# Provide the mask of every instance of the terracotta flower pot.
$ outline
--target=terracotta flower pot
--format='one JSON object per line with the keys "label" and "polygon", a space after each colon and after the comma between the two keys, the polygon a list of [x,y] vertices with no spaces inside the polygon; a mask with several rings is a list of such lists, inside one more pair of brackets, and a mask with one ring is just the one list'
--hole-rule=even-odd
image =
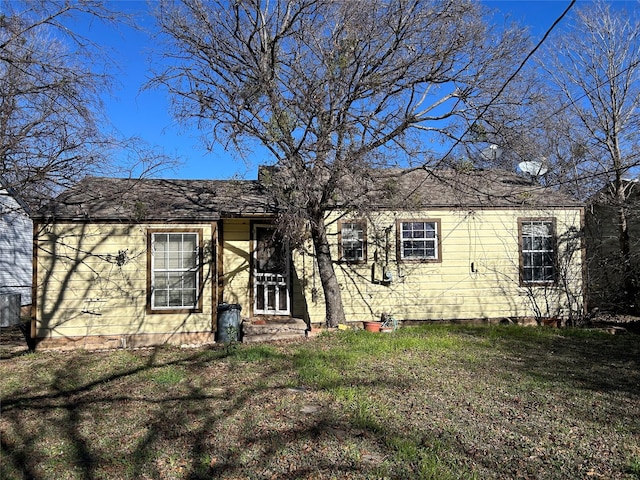
{"label": "terracotta flower pot", "polygon": [[372,322],[364,321],[363,323],[365,331],[366,330],[372,332],[379,332],[381,327],[381,323],[379,322]]}

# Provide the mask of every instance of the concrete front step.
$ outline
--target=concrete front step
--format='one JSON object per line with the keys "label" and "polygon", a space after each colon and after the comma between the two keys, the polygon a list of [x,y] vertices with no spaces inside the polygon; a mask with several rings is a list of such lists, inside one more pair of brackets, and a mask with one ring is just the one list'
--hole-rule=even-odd
{"label": "concrete front step", "polygon": [[242,342],[246,343],[267,342],[272,341],[305,338],[307,329],[307,325],[302,319],[290,318],[284,318],[275,320],[271,319],[261,322],[256,319],[246,319],[242,321]]}

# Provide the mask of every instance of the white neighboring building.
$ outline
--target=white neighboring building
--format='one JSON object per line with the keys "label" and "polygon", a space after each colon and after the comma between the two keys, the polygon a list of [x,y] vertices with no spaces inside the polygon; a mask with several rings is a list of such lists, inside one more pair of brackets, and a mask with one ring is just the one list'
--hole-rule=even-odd
{"label": "white neighboring building", "polygon": [[33,225],[30,215],[29,207],[4,180],[0,177],[0,295],[7,294],[21,294],[21,306],[31,305],[31,300],[33,244]]}

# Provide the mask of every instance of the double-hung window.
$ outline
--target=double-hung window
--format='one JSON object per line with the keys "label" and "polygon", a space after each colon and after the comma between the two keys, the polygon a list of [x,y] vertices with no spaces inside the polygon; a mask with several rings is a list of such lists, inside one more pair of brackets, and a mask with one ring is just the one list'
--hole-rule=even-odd
{"label": "double-hung window", "polygon": [[367,258],[366,239],[366,222],[363,220],[344,220],[339,222],[339,245],[340,249],[339,256],[340,260],[346,262],[366,262]]}
{"label": "double-hung window", "polygon": [[399,220],[397,229],[398,235],[398,239],[397,243],[399,251],[398,256],[401,260],[408,261],[441,261],[440,243],[439,239],[440,235],[440,221],[436,219],[434,220]]}
{"label": "double-hung window", "polygon": [[149,232],[150,256],[149,254],[150,288],[148,304],[151,310],[155,312],[183,310],[193,311],[199,309],[199,289],[202,282],[200,264],[200,231],[168,232],[157,232]]}
{"label": "double-hung window", "polygon": [[519,221],[520,241],[520,259],[521,283],[526,285],[537,284],[550,284],[555,282],[556,278],[556,264],[555,231],[553,219],[522,219]]}

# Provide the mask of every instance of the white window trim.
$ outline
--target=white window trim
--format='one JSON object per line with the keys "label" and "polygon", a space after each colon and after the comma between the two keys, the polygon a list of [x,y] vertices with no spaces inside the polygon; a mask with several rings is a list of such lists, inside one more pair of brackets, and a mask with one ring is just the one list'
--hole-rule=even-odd
{"label": "white window trim", "polygon": [[[418,262],[441,262],[440,227],[440,219],[402,219],[397,221],[398,256],[401,261],[409,262],[413,261]],[[431,224],[434,226],[435,236],[434,238],[428,238],[426,237],[417,239],[417,241],[426,242],[433,242],[434,252],[434,256],[410,257],[405,256],[405,242],[415,240],[413,239],[404,237],[404,233],[403,224],[416,223]]]}

